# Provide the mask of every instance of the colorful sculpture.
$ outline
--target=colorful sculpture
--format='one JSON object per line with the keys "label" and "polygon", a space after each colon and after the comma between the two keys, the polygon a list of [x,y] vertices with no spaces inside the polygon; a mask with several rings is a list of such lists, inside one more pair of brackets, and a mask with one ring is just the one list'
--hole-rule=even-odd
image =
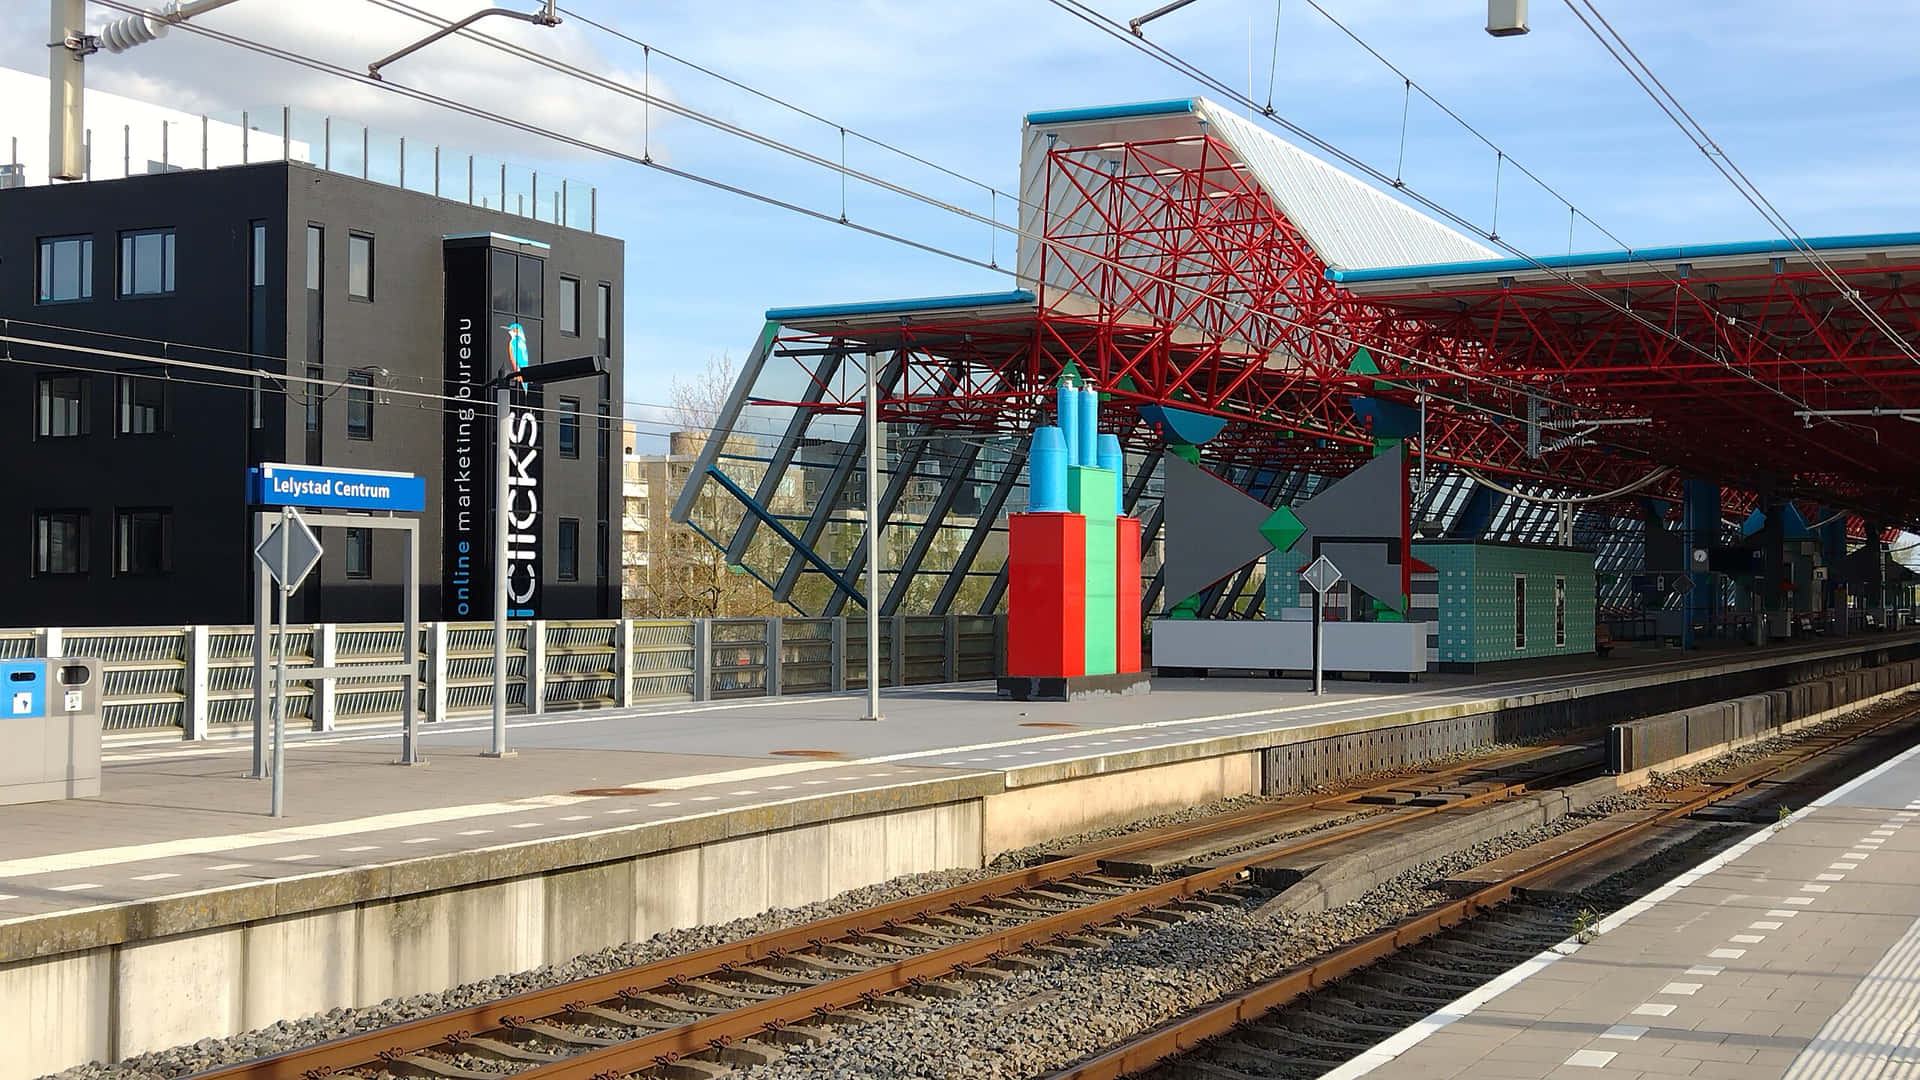
{"label": "colorful sculpture", "polygon": [[999,681],[1002,694],[1020,700],[1065,700],[1089,695],[1144,692],[1147,683],[1141,669],[1140,521],[1123,515],[1123,454],[1117,436],[1098,432],[1099,392],[1063,377],[1056,391],[1056,425],[1035,430],[1029,460],[1029,510],[1009,519],[1007,675]]}

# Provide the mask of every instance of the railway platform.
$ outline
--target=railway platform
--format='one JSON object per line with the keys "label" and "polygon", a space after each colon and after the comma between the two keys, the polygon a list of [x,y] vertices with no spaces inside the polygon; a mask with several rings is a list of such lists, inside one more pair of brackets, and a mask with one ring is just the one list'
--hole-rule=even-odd
{"label": "railway platform", "polygon": [[279,1020],[519,971],[660,932],[796,906],[906,873],[980,866],[1002,851],[1222,798],[1284,790],[1578,723],[1602,723],[1920,656],[1920,635],[1889,634],[1699,654],[1632,650],[1413,684],[1332,683],[1322,699],[1297,680],[1164,680],[1148,696],[1045,705],[996,701],[990,683],[888,691],[884,723],[862,722],[863,695],[801,697],[514,717],[509,759],[481,758],[489,737],[486,721],[446,722],[423,734],[426,767],[396,767],[397,734],[383,728],[302,735],[288,743],[287,818],[267,818],[265,784],[245,777],[252,755],[245,740],[109,746],[101,799],[11,807],[0,840],[0,1010],[27,1020],[21,1055],[0,1071],[0,1080],[246,1030]]}
{"label": "railway platform", "polygon": [[1465,1076],[1518,1080],[1688,1077],[1736,1080],[1898,1080],[1920,1076],[1920,748],[1915,747],[1817,800],[1777,826],[1764,829],[1604,920],[1589,943],[1541,955],[1326,1076],[1328,1080],[1438,1080]]}

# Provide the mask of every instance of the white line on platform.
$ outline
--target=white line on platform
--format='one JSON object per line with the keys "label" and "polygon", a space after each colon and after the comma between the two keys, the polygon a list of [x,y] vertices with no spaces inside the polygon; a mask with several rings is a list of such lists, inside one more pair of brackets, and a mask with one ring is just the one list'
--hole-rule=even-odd
{"label": "white line on platform", "polygon": [[[1555,948],[1542,952],[1372,1048],[1369,1052],[1323,1075],[1322,1080],[1357,1080],[1399,1056],[1452,1023],[1476,1012],[1480,1007],[1566,955]],[[1764,829],[1681,874],[1643,898],[1609,915],[1593,928],[1597,934],[1610,933],[1663,900],[1743,856],[1778,833],[1776,829]],[[1781,822],[1782,826],[1793,824],[1919,755],[1920,745],[1900,753],[1816,799]],[[1787,905],[1812,905],[1813,897],[1791,897],[1784,900]],[[1908,985],[1920,985],[1920,979],[1908,978]],[[1802,1074],[1791,1074],[1795,1080],[1801,1080]]]}
{"label": "white line on platform", "polygon": [[132,880],[141,882],[145,882],[168,879],[180,876],[176,873],[164,872],[150,874],[133,876]]}
{"label": "white line on platform", "polygon": [[371,832],[573,805],[587,801],[585,796],[539,796],[504,802],[433,808],[224,836],[207,836],[0,861],[0,879],[12,879],[67,870],[108,866],[160,858],[241,850],[265,846],[335,838]]}

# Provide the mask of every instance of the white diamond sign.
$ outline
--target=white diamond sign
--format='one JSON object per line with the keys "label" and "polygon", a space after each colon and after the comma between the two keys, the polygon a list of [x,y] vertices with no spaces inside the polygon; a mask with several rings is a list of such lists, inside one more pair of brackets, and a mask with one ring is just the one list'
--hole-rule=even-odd
{"label": "white diamond sign", "polygon": [[1323,594],[1335,586],[1342,578],[1341,572],[1326,556],[1320,555],[1300,575],[1316,593]]}
{"label": "white diamond sign", "polygon": [[[301,517],[289,514],[283,517],[255,549],[255,555],[274,580],[290,593],[297,589],[321,558],[323,549],[315,534]],[[285,565],[281,562],[283,530],[285,534]]]}

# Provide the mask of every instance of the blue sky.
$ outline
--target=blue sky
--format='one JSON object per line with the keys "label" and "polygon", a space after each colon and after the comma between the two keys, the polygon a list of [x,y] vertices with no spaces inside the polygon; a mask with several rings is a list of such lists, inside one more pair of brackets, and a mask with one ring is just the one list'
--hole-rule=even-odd
{"label": "blue sky", "polygon": [[[492,31],[627,82],[643,76],[687,106],[837,159],[843,124],[1007,191],[1016,185],[1021,114],[1032,109],[1187,96],[1200,90],[1187,79],[1040,0],[940,4],[569,0],[586,14],[832,120],[811,122],[577,23],[545,31],[496,19]],[[200,110],[292,103],[498,155],[598,185],[601,229],[626,239],[628,398],[665,403],[670,382],[720,353],[744,354],[768,306],[1005,289],[1010,278],[626,164],[520,136],[181,34],[89,67],[95,86]],[[1920,129],[1911,107],[1920,7],[1884,1],[1809,7],[1780,0],[1598,0],[1598,7],[1803,235],[1920,229]],[[1482,0],[1321,0],[1322,5],[1628,245],[1773,237],[1768,227],[1556,0],[1533,0],[1531,35],[1497,40],[1484,34]],[[1391,172],[1401,139],[1402,82],[1301,0],[1280,0],[1277,65],[1273,1],[1202,0],[1149,26],[1149,36],[1237,86],[1252,88],[1291,121]],[[637,103],[460,43],[396,66],[391,77],[619,147],[838,216],[838,177],[681,119],[644,116]],[[204,17],[208,24],[357,67],[407,40],[417,26],[361,0],[246,0]],[[1405,176],[1411,186],[1484,226],[1492,221],[1495,154],[1416,97],[1408,124]],[[987,227],[852,185],[848,215],[984,260],[990,251]],[[1507,170],[1501,186],[1499,233],[1532,254],[1563,254],[1569,246],[1567,210]],[[985,213],[986,192],[852,142],[851,162]],[[0,64],[40,69],[43,5],[18,2],[0,17]],[[1571,240],[1578,250],[1618,246],[1582,223]],[[441,15],[466,14],[479,0],[416,0]],[[1094,3],[1122,21],[1155,4]]]}

